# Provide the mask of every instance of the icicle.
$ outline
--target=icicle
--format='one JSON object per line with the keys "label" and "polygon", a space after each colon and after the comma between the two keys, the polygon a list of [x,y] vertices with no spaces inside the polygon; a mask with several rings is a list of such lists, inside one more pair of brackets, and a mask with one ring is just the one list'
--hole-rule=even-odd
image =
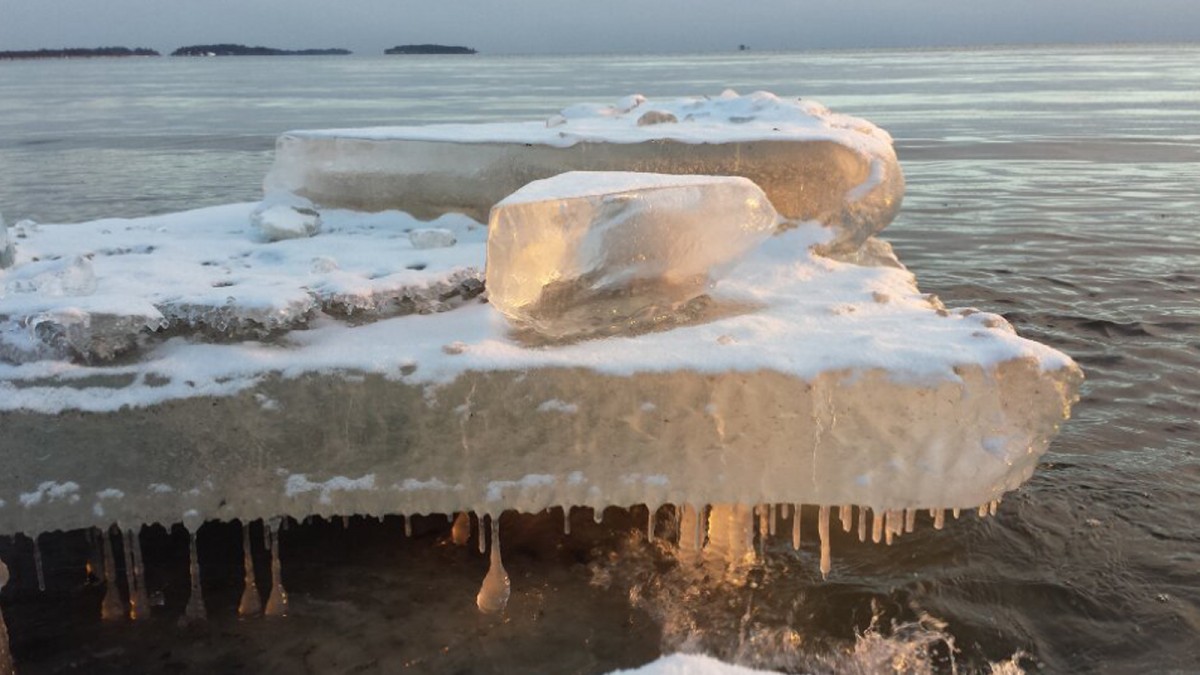
{"label": "icicle", "polygon": [[487,525],[485,521],[491,517],[484,515],[477,516],[479,520],[478,535],[478,550],[481,555],[487,552],[487,538],[485,535],[486,527]]}
{"label": "icicle", "polygon": [[256,582],[249,530],[251,526],[246,522],[242,523],[244,583],[243,593],[240,599],[237,611],[239,616],[246,617],[257,615],[262,612],[262,602]]}
{"label": "icicle", "polygon": [[491,533],[492,541],[489,568],[477,597],[477,608],[486,613],[502,612],[505,608],[511,594],[510,579],[502,563],[499,524],[499,517],[492,517],[491,522]]}
{"label": "icicle", "polygon": [[897,527],[899,518],[897,510],[885,510],[884,536],[886,545],[892,546],[894,536],[899,527]]}
{"label": "icicle", "polygon": [[705,521],[707,506],[700,506],[695,509],[694,521],[695,519],[696,536],[694,544],[694,550],[699,552],[702,548],[705,540],[705,533],[707,530],[707,524]]}
{"label": "icicle", "polygon": [[999,502],[998,500],[994,500],[989,503],[989,514],[994,517],[997,514]]}
{"label": "icicle", "polygon": [[956,507],[952,509],[952,514],[954,519],[958,519],[960,516],[960,508]]}
{"label": "icicle", "polygon": [[341,523],[344,530],[349,528],[350,524],[350,515],[342,515],[341,518]]}
{"label": "icicle", "polygon": [[[564,536],[569,536],[571,533],[571,523],[570,519],[572,506],[565,506],[561,509],[563,510],[563,528]],[[483,535],[481,530],[480,537],[482,540]]]}
{"label": "icicle", "polygon": [[264,616],[282,617],[287,615],[288,603],[288,596],[282,582],[279,533],[277,528],[273,528],[268,522],[263,525],[268,529],[271,542],[271,566],[272,588],[264,610]]}
{"label": "icicle", "polygon": [[404,536],[407,538],[411,538],[413,535],[413,529],[412,516],[410,515],[403,516],[404,524]]}
{"label": "icicle", "polygon": [[985,518],[988,514],[988,504],[985,503],[980,505],[977,510],[977,516],[980,518]]}
{"label": "icicle", "polygon": [[852,505],[841,505],[839,508],[839,513],[841,520],[843,531],[847,533],[851,532],[853,525],[853,509]]}
{"label": "icicle", "polygon": [[911,533],[915,530],[916,509],[906,509],[905,514],[904,529],[905,533]]}
{"label": "icicle", "polygon": [[934,526],[935,530],[939,530],[943,529],[945,521],[945,509],[936,509],[934,515]]}
{"label": "icicle", "polygon": [[593,512],[594,522],[598,525],[603,523],[604,517],[604,508],[600,507],[594,507]]}
{"label": "icicle", "polygon": [[936,518],[937,512],[941,509],[931,508],[927,510],[931,518]]}
{"label": "icicle", "polygon": [[792,511],[792,543],[794,551],[799,551],[801,547],[801,519],[802,509],[800,504],[794,504]]}
{"label": "icicle", "polygon": [[757,533],[761,546],[765,547],[769,529],[769,519],[768,510],[769,506],[766,504],[759,504],[755,509],[757,518],[756,519]]}
{"label": "icicle", "polygon": [[101,618],[105,621],[113,621],[121,619],[126,615],[122,605],[120,593],[117,587],[115,558],[112,547],[110,530],[106,528],[101,531],[102,538],[105,593],[101,608]]}
{"label": "icicle", "polygon": [[865,542],[867,537],[867,525],[866,514],[867,508],[864,506],[859,506],[858,515],[857,526],[858,540],[861,542]]}
{"label": "icicle", "polygon": [[458,512],[455,516],[451,530],[451,540],[456,545],[462,546],[466,545],[469,541],[471,530],[471,525],[469,513],[464,512]]}
{"label": "icicle", "polygon": [[652,542],[655,537],[655,532],[657,508],[647,505],[648,514],[647,517],[647,541]]}
{"label": "icicle", "polygon": [[[0,610],[0,675],[15,675],[16,671],[13,663],[6,624],[4,619],[2,610]],[[7,567],[3,561],[0,561],[0,590],[2,590],[9,580],[9,572]]]}
{"label": "icicle", "polygon": [[189,537],[190,577],[191,590],[188,602],[185,609],[185,617],[190,622],[206,621],[206,611],[203,599],[202,586],[197,550],[196,533],[189,529],[188,533]]}
{"label": "icicle", "polygon": [[829,529],[830,511],[830,506],[821,505],[819,510],[818,523],[818,529],[820,541],[820,569],[823,579],[827,579],[829,573],[831,568],[831,546]]}
{"label": "icicle", "polygon": [[139,536],[140,532],[129,528],[125,533],[124,547],[125,551],[127,584],[129,595],[129,615],[132,620],[142,620],[150,618],[150,608],[148,595],[145,588],[145,577]]}
{"label": "icicle", "polygon": [[700,525],[697,508],[687,503],[677,508],[680,514],[679,519],[679,549],[685,553],[693,553],[700,550],[703,537]]}
{"label": "icicle", "polygon": [[33,552],[38,589],[41,592],[45,592],[46,588],[42,558],[39,542],[39,535],[35,534],[32,538],[33,548]]}
{"label": "icicle", "polygon": [[872,515],[873,519],[872,524],[872,541],[876,544],[880,543],[883,538],[883,530],[885,513],[876,508],[872,508]]}
{"label": "icicle", "polygon": [[708,541],[707,550],[724,558],[727,562],[734,563],[744,562],[753,557],[756,520],[753,507],[746,504],[713,504],[708,523]]}
{"label": "icicle", "polygon": [[782,506],[768,505],[769,512],[768,531],[769,535],[773,537],[776,535],[777,529],[777,525],[778,513]]}

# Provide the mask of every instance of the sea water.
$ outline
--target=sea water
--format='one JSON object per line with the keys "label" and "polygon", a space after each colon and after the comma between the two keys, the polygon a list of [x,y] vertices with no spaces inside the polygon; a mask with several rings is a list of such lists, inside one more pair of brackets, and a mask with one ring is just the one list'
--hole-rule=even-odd
{"label": "sea water", "polygon": [[[152,214],[257,198],[276,135],[286,129],[540,119],[573,102],[608,101],[633,92],[661,97],[759,90],[817,99],[836,110],[870,119],[892,133],[909,182],[904,208],[884,234],[923,285],[949,304],[1003,313],[1022,334],[1070,353],[1088,373],[1083,398],[1031,482],[1004,501],[995,518],[946,517],[943,530],[923,526],[883,548],[831,527],[838,553],[827,581],[820,580],[816,514],[807,514],[798,553],[789,530],[766,538],[762,562],[733,579],[681,564],[645,539],[646,512],[609,510],[601,522],[577,511],[568,537],[560,518],[507,515],[501,521],[512,598],[504,615],[480,615],[473,599],[488,561],[473,545],[449,546],[450,522],[440,517],[299,524],[278,532],[279,550],[251,549],[259,560],[258,587],[271,588],[271,553],[280,555],[290,601],[287,618],[236,618],[245,571],[239,524],[206,524],[196,536],[209,620],[178,627],[190,588],[188,533],[150,527],[140,535],[151,621],[99,623],[103,584],[87,583],[85,564],[101,539],[80,533],[41,536],[37,547],[46,591],[40,591],[31,538],[0,538],[12,578],[1,599],[20,672],[138,672],[155,670],[336,671],[600,672],[644,663],[664,651],[703,651],[751,665],[818,671],[901,661],[915,669],[980,669],[995,663],[1054,672],[1191,670],[1200,664],[1200,273],[1200,46],[1095,46],[1006,49],[539,57],[273,57],[0,62],[0,208],[9,222],[27,218],[45,223]],[[662,509],[659,535],[671,533],[669,509]]]}

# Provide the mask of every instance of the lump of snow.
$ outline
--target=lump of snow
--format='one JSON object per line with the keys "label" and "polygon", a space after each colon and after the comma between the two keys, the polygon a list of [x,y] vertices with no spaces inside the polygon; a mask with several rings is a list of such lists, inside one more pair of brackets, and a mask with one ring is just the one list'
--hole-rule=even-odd
{"label": "lump of snow", "polygon": [[445,248],[453,246],[457,243],[457,239],[452,231],[444,228],[423,228],[412,230],[409,234],[409,239],[413,247],[417,249]]}
{"label": "lump of snow", "polygon": [[266,240],[272,242],[284,240],[311,237],[319,231],[321,226],[320,215],[310,202],[301,198],[291,196],[287,199],[268,199],[252,212],[250,218],[252,225],[257,228]]}
{"label": "lump of snow", "polygon": [[571,172],[529,184],[495,205],[489,222],[486,279],[490,302],[516,326],[555,340],[609,331],[617,327],[635,330],[680,311],[699,296],[740,257],[772,234],[779,218],[763,192],[751,181],[741,177],[664,175],[615,172]]}

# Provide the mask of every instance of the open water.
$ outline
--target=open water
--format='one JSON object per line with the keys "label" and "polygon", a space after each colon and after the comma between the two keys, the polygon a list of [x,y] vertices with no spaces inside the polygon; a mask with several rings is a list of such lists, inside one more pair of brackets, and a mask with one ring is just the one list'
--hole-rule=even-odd
{"label": "open water", "polygon": [[575,535],[564,540],[548,518],[506,518],[506,564],[513,577],[513,599],[505,619],[478,616],[472,601],[485,567],[484,558],[442,543],[447,527],[437,519],[418,520],[415,538],[405,539],[396,519],[296,526],[283,533],[285,578],[292,595],[292,617],[239,622],[232,613],[240,590],[240,535],[233,525],[208,525],[199,533],[210,622],[184,630],[174,623],[187,596],[186,539],[156,527],[143,535],[155,616],[148,623],[99,624],[99,589],[81,573],[87,545],[81,533],[42,537],[48,590],[38,593],[28,538],[0,539],[15,578],[1,596],[20,672],[592,672],[642,664],[665,650],[700,650],[749,664],[803,671],[1024,669],[1051,672],[1200,672],[1200,46],[1093,46],[1008,49],[573,57],[297,57],[0,62],[0,207],[6,218],[58,222],[159,213],[257,198],[276,135],[283,129],[543,118],[571,102],[611,100],[636,91],[655,97],[758,90],[815,98],[836,110],[868,118],[892,132],[909,180],[904,209],[884,235],[927,290],[951,304],[1004,313],[1022,334],[1070,353],[1088,373],[1082,399],[1030,483],[1006,499],[995,519],[966,516],[936,533],[926,524],[888,549],[835,538],[833,574],[820,582],[813,540],[797,555],[779,541],[757,569],[737,580],[700,579],[672,565],[669,555],[623,534],[642,517],[610,511],[602,528],[578,513]]}

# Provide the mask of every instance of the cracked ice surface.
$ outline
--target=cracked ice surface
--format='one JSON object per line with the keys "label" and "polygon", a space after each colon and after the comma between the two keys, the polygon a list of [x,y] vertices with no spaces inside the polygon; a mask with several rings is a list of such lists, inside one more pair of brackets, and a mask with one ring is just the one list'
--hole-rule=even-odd
{"label": "cracked ice surface", "polygon": [[[364,324],[323,309],[270,340],[181,331],[144,344],[121,360],[106,364],[74,362],[52,355],[0,365],[0,421],[8,465],[0,477],[0,531],[36,531],[101,523],[271,517],[308,514],[538,511],[544,507],[682,503],[759,503],[856,504],[882,509],[974,507],[996,499],[1027,477],[1074,400],[1080,375],[1072,360],[1058,352],[1016,336],[1003,318],[979,311],[948,312],[917,291],[914,278],[879,244],[856,265],[812,253],[831,233],[815,225],[803,225],[770,238],[710,289],[713,299],[755,308],[750,311],[668,331],[530,349],[511,337],[506,320],[486,303],[468,302],[445,314],[378,315]],[[327,306],[336,289],[363,300],[400,289],[450,284],[457,273],[478,274],[484,255],[483,232],[469,220],[446,218],[437,227],[453,230],[459,243],[447,248],[413,249],[398,215],[325,211],[318,236],[267,244],[247,236],[249,204],[150,218],[43,227],[20,242],[17,271],[34,256],[92,255],[96,286],[91,295],[42,297],[19,293],[0,298],[6,316],[72,306],[84,312],[104,298],[109,312],[126,305],[148,315],[178,296],[222,301],[244,285],[249,307],[285,307],[298,295]],[[65,498],[50,499],[51,487],[75,486]],[[232,288],[211,282],[238,279]]]}
{"label": "cracked ice surface", "polygon": [[834,236],[823,245],[832,252],[850,252],[888,225],[900,207],[905,183],[888,133],[865,120],[835,113],[816,102],[757,92],[744,96],[728,91],[716,97],[651,100],[634,95],[612,104],[579,104],[542,121],[291,131],[278,138],[275,162],[263,185],[268,193],[295,192],[324,206],[363,210],[400,209],[425,219],[456,211],[484,221],[491,206],[527,183],[571,170],[651,172],[655,173],[746,176],[760,186],[780,213],[793,221],[815,220],[831,228]]}

